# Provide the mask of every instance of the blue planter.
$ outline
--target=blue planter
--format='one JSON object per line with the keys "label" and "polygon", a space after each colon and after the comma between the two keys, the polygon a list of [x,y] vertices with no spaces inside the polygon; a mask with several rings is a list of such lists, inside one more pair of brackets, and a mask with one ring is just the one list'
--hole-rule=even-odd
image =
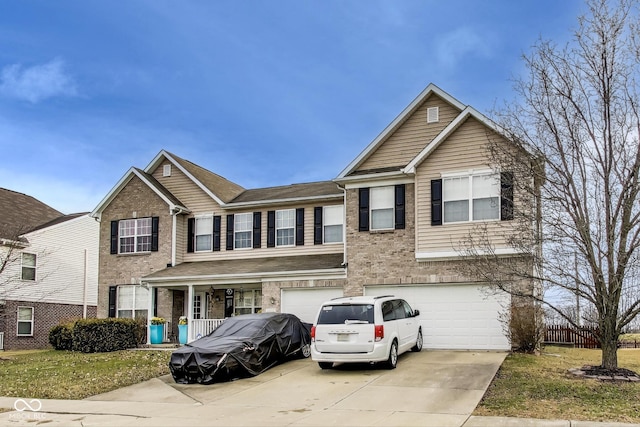
{"label": "blue planter", "polygon": [[160,344],[163,342],[164,330],[164,326],[165,325],[162,324],[158,325],[150,325],[150,343],[153,344]]}
{"label": "blue planter", "polygon": [[179,333],[179,343],[182,344],[186,344],[188,339],[188,325],[178,325]]}

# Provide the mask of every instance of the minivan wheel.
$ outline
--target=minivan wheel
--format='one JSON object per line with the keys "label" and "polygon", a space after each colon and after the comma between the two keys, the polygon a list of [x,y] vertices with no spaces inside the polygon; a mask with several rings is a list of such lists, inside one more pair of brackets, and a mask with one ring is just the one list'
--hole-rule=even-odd
{"label": "minivan wheel", "polygon": [[421,327],[418,332],[418,335],[416,340],[416,344],[412,348],[411,350],[415,352],[419,352],[422,350],[423,344],[423,337],[421,329]]}
{"label": "minivan wheel", "polygon": [[388,359],[386,363],[387,368],[390,369],[395,369],[397,365],[398,357],[398,345],[396,340],[394,340],[391,345],[391,346]]}
{"label": "minivan wheel", "polygon": [[324,370],[326,369],[330,369],[332,368],[333,364],[332,362],[318,362],[319,367]]}

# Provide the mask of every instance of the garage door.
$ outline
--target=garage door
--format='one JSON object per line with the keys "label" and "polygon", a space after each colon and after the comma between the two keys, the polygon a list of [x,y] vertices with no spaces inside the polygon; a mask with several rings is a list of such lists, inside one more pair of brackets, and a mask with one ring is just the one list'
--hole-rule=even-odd
{"label": "garage door", "polygon": [[419,309],[424,339],[424,347],[428,349],[495,349],[506,350],[510,349],[509,343],[503,331],[503,326],[499,319],[499,315],[507,305],[508,296],[504,295],[497,296],[493,295],[488,296],[478,285],[414,285],[404,286],[365,287],[365,295],[395,295],[406,299],[414,309]]}
{"label": "garage door", "polygon": [[297,315],[303,322],[313,323],[320,307],[322,303],[333,298],[343,297],[343,288],[297,288],[295,289],[282,289],[282,298],[281,311],[284,313],[291,313]]}

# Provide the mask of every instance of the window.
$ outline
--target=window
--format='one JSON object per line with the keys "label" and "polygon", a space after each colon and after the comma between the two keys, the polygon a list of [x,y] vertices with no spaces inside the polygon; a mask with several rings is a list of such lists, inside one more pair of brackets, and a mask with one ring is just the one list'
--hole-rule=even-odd
{"label": "window", "polygon": [[323,209],[323,243],[339,243],[343,242],[343,205],[337,206],[325,206]]}
{"label": "window", "polygon": [[428,108],[427,109],[427,123],[435,123],[439,121],[439,108],[437,107],[430,107]]}
{"label": "window", "polygon": [[33,336],[34,311],[34,307],[27,307],[17,306],[17,336]]}
{"label": "window", "polygon": [[445,223],[460,222],[472,220],[474,221],[500,219],[500,180],[497,174],[485,174],[452,177],[443,179],[443,193],[442,197],[444,206],[443,210]]}
{"label": "window", "polygon": [[234,249],[250,248],[252,247],[253,213],[243,213],[241,214],[234,214]]}
{"label": "window", "polygon": [[152,232],[152,218],[142,218],[140,219],[129,219],[119,221],[119,230],[118,234],[119,238],[119,253],[151,252]]}
{"label": "window", "polygon": [[262,293],[261,289],[247,290],[240,289],[235,291],[235,298],[234,315],[250,314],[262,312]]}
{"label": "window", "polygon": [[292,246],[295,242],[295,209],[290,209],[288,210],[280,210],[276,211],[276,246]]}
{"label": "window", "polygon": [[375,230],[394,229],[394,188],[392,185],[387,187],[377,187],[371,188],[370,197],[371,230]]}
{"label": "window", "polygon": [[140,286],[134,285],[117,286],[117,317],[124,318],[130,318],[147,317],[149,305],[149,290]]}
{"label": "window", "polygon": [[203,215],[195,218],[195,252],[206,251],[212,251],[213,222],[213,215]]}
{"label": "window", "polygon": [[22,257],[21,278],[23,280],[36,281],[36,254],[26,253],[22,253]]}

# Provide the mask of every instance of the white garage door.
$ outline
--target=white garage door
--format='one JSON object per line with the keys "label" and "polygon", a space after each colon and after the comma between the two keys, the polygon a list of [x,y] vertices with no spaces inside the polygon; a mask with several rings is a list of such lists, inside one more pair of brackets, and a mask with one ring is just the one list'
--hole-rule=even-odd
{"label": "white garage door", "polygon": [[313,323],[322,303],[331,299],[343,296],[343,288],[297,288],[295,289],[282,289],[282,298],[281,311],[284,313],[291,313],[297,315],[303,322]]}
{"label": "white garage door", "polygon": [[503,326],[499,319],[499,314],[503,312],[509,300],[507,295],[488,295],[476,285],[426,285],[369,287],[365,288],[365,295],[394,295],[406,299],[414,309],[419,309],[424,339],[424,347],[428,349],[464,349],[507,350],[511,348],[503,330]]}

